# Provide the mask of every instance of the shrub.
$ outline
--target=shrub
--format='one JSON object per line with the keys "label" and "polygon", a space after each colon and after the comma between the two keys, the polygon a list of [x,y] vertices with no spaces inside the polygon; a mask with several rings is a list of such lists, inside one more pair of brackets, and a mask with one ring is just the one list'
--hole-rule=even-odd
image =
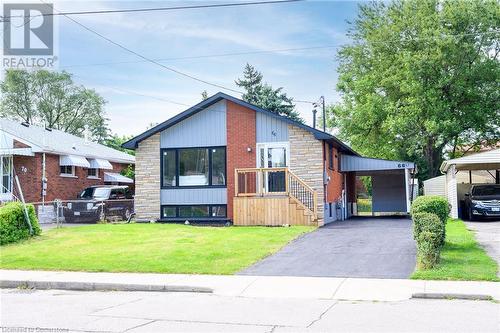
{"label": "shrub", "polygon": [[[16,242],[30,237],[29,227],[25,219],[23,205],[19,202],[12,202],[0,207],[0,245]],[[39,235],[41,232],[35,212],[34,205],[28,204],[27,206],[29,218],[33,229],[33,235]]]}
{"label": "shrub", "polygon": [[418,243],[419,236],[423,231],[430,232],[436,234],[439,238],[440,242],[440,246],[444,244],[441,243],[441,238],[444,233],[445,226],[435,214],[426,212],[415,213],[412,217],[413,219],[413,228],[414,238]]}
{"label": "shrub", "polygon": [[442,232],[440,239],[440,244],[444,246],[445,238],[445,226],[450,212],[450,208],[448,203],[446,199],[440,196],[419,196],[414,200],[412,204],[411,211],[412,216],[418,213],[424,212],[436,214],[439,219],[443,225]]}
{"label": "shrub", "polygon": [[429,231],[423,231],[418,235],[417,246],[418,250],[417,259],[417,264],[420,269],[430,269],[435,267],[439,263],[441,246],[440,243],[440,235]]}

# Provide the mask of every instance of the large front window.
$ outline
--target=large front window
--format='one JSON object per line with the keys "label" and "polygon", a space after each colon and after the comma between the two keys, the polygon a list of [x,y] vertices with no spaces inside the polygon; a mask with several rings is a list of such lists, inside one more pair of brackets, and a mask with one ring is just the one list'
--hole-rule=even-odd
{"label": "large front window", "polygon": [[12,191],[12,180],[13,178],[12,173],[13,175],[12,168],[12,156],[0,156],[0,193],[11,193]]}
{"label": "large front window", "polygon": [[226,186],[226,152],[225,147],[213,147],[211,148],[191,148],[169,149],[162,149],[162,178],[162,188],[196,186]]}

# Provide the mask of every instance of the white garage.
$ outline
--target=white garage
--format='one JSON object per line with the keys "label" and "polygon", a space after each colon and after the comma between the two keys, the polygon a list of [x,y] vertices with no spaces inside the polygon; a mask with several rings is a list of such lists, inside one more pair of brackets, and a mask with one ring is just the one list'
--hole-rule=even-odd
{"label": "white garage", "polygon": [[[424,188],[425,194],[433,194],[444,195],[448,200],[451,206],[451,215],[454,219],[459,217],[460,204],[466,194],[470,189],[472,185],[493,183],[500,184],[500,149],[497,149],[489,151],[450,160],[443,162],[440,169],[444,176],[437,177],[424,182]],[[443,184],[442,192],[439,191],[439,184]]]}

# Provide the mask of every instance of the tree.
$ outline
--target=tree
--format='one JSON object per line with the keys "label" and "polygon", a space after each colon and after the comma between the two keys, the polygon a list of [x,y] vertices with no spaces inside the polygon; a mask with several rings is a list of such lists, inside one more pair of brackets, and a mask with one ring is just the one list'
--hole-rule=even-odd
{"label": "tree", "polygon": [[349,33],[353,43],[338,50],[339,76],[337,88],[342,95],[342,103],[328,108],[330,126],[339,126],[341,137],[349,141],[354,149],[373,157],[405,159],[417,162],[419,168],[420,178],[436,176],[446,153],[453,152],[457,146],[473,145],[486,141],[500,141],[499,81],[500,77],[498,28],[500,21],[500,13],[496,0],[458,1],[452,0],[402,1],[380,2],[360,5],[358,18],[352,24]]}
{"label": "tree", "polygon": [[68,133],[82,137],[88,135],[91,140],[102,142],[108,135],[107,119],[104,110],[105,100],[93,90],[85,88],[74,84],[70,74],[66,72],[53,72],[45,70],[30,71],[13,69],[6,70],[4,81],[0,83],[0,90],[2,94],[0,105],[0,116],[33,124],[61,130]]}
{"label": "tree", "polygon": [[290,118],[303,123],[304,122],[299,113],[295,110],[295,106],[293,103],[293,98],[287,96],[282,87],[274,89],[268,84],[262,82],[264,76],[252,66],[247,63],[243,73],[243,78],[240,78],[235,81],[236,85],[245,89],[245,92],[242,97],[245,101],[270,111]]}
{"label": "tree", "polygon": [[109,136],[104,140],[103,144],[109,147],[120,151],[125,152],[131,155],[135,155],[135,151],[134,150],[130,150],[122,147],[122,144],[128,141],[134,137],[131,135],[129,136],[125,135],[121,136],[117,134],[113,134]]}

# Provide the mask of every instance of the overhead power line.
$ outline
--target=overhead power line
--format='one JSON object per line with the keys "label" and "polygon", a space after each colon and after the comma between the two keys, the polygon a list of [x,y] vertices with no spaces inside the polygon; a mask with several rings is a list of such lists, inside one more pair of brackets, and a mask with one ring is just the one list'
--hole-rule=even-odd
{"label": "overhead power line", "polygon": [[[127,9],[105,10],[74,11],[70,12],[44,13],[32,16],[32,18],[36,17],[45,16],[59,16],[78,15],[101,14],[126,13],[146,12],[165,11],[196,9],[210,8],[233,7],[245,6],[260,5],[277,4],[284,3],[301,2],[306,0],[277,0],[273,1],[261,1],[241,2],[217,4],[195,5],[177,6],[163,7],[145,8]],[[13,16],[7,16],[1,17],[4,19],[16,18],[25,16]]]}
{"label": "overhead power line", "polygon": [[[271,53],[300,51],[318,49],[329,49],[344,46],[339,44],[340,45],[326,45],[320,46],[300,47],[292,48],[274,49],[254,51],[234,52],[203,55],[193,56],[175,57],[167,58],[158,58],[153,60],[160,62],[168,61],[196,59],[211,58],[224,57],[245,55],[260,54]],[[124,61],[108,62],[88,64],[77,64],[64,66],[60,66],[63,68],[84,67],[95,66],[99,66],[119,64],[126,64],[146,62],[145,60],[133,60],[131,61]]]}
{"label": "overhead power line", "polygon": [[[63,15],[65,17],[86,30],[94,34],[112,44],[140,58],[146,61],[156,65],[162,68],[180,75],[202,83],[216,87],[222,89],[240,94],[243,94],[243,92],[201,79],[192,75],[183,72],[162,64],[135,51],[105,36],[83,24],[73,18],[69,16]],[[47,5],[43,0],[40,1]]]}

